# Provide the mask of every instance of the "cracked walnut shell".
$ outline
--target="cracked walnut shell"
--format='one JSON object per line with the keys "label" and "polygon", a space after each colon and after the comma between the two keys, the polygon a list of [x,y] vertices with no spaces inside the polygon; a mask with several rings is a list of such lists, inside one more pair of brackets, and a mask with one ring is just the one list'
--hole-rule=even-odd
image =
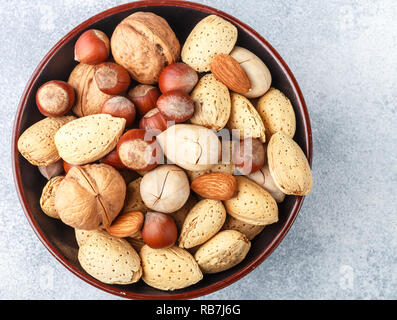
{"label": "cracked walnut shell", "polygon": [[126,193],[126,185],[124,180],[117,170],[110,166],[105,164],[94,164],[77,167],[73,167],[66,176],[59,186],[55,196],[55,207],[62,221],[66,224],[76,229],[85,230],[93,230],[102,227],[107,228],[121,211],[124,204]]}
{"label": "cracked walnut shell", "polygon": [[175,34],[165,19],[151,12],[136,12],[125,19],[117,26],[111,39],[112,54],[116,62],[125,68],[135,80],[142,84],[152,84],[157,83],[161,72],[166,66],[179,60],[180,56],[180,44]]}

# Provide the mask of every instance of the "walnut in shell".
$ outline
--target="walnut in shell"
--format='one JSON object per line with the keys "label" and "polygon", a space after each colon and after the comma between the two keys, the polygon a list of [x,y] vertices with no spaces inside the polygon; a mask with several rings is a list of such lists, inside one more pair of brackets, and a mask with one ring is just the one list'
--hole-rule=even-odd
{"label": "walnut in shell", "polygon": [[55,195],[58,188],[60,184],[64,178],[64,176],[58,176],[51,178],[45,186],[42,192],[42,194],[40,200],[40,205],[44,213],[50,217],[57,219],[59,219],[60,218],[55,208]]}
{"label": "walnut in shell", "polygon": [[180,54],[180,44],[175,34],[165,19],[151,12],[136,12],[125,19],[117,26],[111,39],[112,54],[116,62],[128,70],[132,77],[139,82],[143,84],[152,84],[157,83],[161,72],[166,66],[179,60]]}
{"label": "walnut in shell", "polygon": [[105,164],[94,164],[77,167],[73,167],[66,176],[59,186],[55,196],[55,207],[62,221],[66,224],[76,229],[83,230],[93,230],[102,227],[107,228],[120,212],[124,204],[126,193],[126,185],[124,180],[117,170],[110,166]]}

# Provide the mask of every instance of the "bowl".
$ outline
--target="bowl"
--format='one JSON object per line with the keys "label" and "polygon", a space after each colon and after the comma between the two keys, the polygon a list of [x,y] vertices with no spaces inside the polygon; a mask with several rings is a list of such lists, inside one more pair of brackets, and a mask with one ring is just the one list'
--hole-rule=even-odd
{"label": "bowl", "polygon": [[57,260],[73,273],[88,283],[108,293],[131,299],[189,299],[209,294],[225,287],[240,279],[258,266],[272,253],[291,227],[302,205],[304,197],[288,196],[279,207],[279,222],[266,227],[264,231],[252,241],[252,247],[244,261],[233,268],[218,274],[206,275],[202,281],[187,288],[170,292],[161,291],[150,287],[141,281],[136,284],[125,286],[104,284],[93,278],[82,269],[77,259],[78,249],[73,229],[54,219],[47,217],[41,210],[39,202],[41,193],[46,181],[35,167],[31,165],[18,153],[17,142],[20,135],[30,126],[43,118],[35,104],[35,93],[43,83],[52,80],[67,80],[76,63],[73,59],[74,43],[85,30],[92,28],[102,30],[110,36],[119,22],[136,11],[150,11],[166,19],[182,44],[194,26],[207,15],[216,14],[229,21],[239,29],[238,45],[247,48],[260,57],[268,67],[273,77],[273,86],[281,90],[291,100],[296,114],[297,124],[295,140],[301,147],[312,164],[312,140],[309,116],[302,93],[291,71],[275,49],[260,35],[244,23],[223,12],[205,5],[181,1],[140,1],[119,6],[101,13],[84,22],[70,32],[55,45],[39,64],[30,79],[23,93],[15,118],[12,147],[12,160],[14,179],[19,199],[28,221],[43,244]]}

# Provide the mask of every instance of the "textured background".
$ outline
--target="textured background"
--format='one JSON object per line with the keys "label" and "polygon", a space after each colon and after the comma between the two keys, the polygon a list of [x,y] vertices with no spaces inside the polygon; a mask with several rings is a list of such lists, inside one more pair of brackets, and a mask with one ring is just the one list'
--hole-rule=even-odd
{"label": "textured background", "polygon": [[[397,213],[395,208],[397,180],[396,115],[397,91],[397,5],[395,1],[345,0],[314,1],[246,0],[242,1],[208,0],[199,2],[215,7],[235,16],[255,29],[269,41],[287,62],[299,82],[310,112],[314,142],[313,168],[315,183],[314,192],[307,197],[298,218],[282,243],[267,260],[242,280],[220,291],[203,298],[212,299],[397,299]],[[1,97],[0,130],[0,200],[0,299],[118,299],[87,284],[62,267],[42,245],[27,222],[18,201],[12,178],[10,152],[11,135],[14,116],[22,92],[33,70],[52,46],[71,29],[94,14],[127,1],[103,0],[13,0],[0,2],[0,27],[2,31],[0,51],[0,79]]]}

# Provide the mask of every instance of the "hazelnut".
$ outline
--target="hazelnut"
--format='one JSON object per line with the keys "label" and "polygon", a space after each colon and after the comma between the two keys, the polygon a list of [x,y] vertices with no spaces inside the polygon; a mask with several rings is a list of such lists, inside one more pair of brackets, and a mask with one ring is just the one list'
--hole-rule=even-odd
{"label": "hazelnut", "polygon": [[151,110],[141,119],[139,126],[141,130],[142,129],[149,130],[155,132],[154,134],[157,134],[167,129],[167,122],[161,114],[158,109],[159,108],[155,108]]}
{"label": "hazelnut", "polygon": [[128,168],[134,170],[148,171],[156,167],[161,157],[161,149],[156,141],[154,136],[145,130],[139,129],[131,129],[124,134],[120,139],[117,146],[117,152],[122,163]]}
{"label": "hazelnut", "polygon": [[169,216],[165,214],[156,212],[148,212],[146,215],[144,225],[142,231],[142,237],[144,242],[151,248],[156,249],[168,248],[174,245],[177,239],[178,234],[176,225],[174,220]]}
{"label": "hazelnut", "polygon": [[188,94],[181,91],[169,91],[161,96],[157,101],[157,107],[164,118],[168,121],[173,121],[177,123],[185,122],[193,116],[194,112],[194,103]]}
{"label": "hazelnut", "polygon": [[95,80],[97,84],[99,89],[106,94],[113,95],[118,95],[126,92],[130,85],[131,79],[128,73],[124,68],[117,64],[111,62],[107,62],[96,66],[95,69]]}
{"label": "hazelnut", "polygon": [[117,152],[117,148],[111,152],[103,158],[103,159],[99,162],[104,163],[113,167],[116,169],[121,170],[126,170],[128,169],[121,161],[119,157]]}
{"label": "hazelnut", "polygon": [[126,127],[131,126],[135,120],[136,114],[136,109],[134,104],[130,100],[125,97],[121,96],[115,96],[106,101],[102,107],[101,113],[113,115],[111,116],[115,117],[122,118],[126,119]]}
{"label": "hazelnut", "polygon": [[198,74],[193,68],[186,64],[182,62],[176,62],[166,67],[162,72],[159,79],[159,87],[162,93],[166,93],[170,91],[177,90],[182,91],[187,94],[191,92],[198,82]]}
{"label": "hazelnut", "polygon": [[145,204],[149,209],[165,213],[172,213],[182,208],[188,199],[190,194],[190,188],[189,181],[185,172],[180,168],[174,165],[162,165],[157,168],[145,174],[145,175],[142,179],[140,186],[140,191],[142,199]]}
{"label": "hazelnut", "polygon": [[43,115],[50,117],[57,117],[65,115],[73,106],[75,102],[75,94],[74,90],[68,83],[61,81],[56,80],[48,82],[41,86],[37,92],[36,97],[36,103],[39,110]]}
{"label": "hazelnut", "polygon": [[252,138],[247,138],[235,144],[235,147],[233,151],[233,162],[240,173],[247,175],[255,172],[262,168],[265,163],[265,150],[264,146],[258,139]]}
{"label": "hazelnut", "polygon": [[81,63],[94,65],[105,61],[109,57],[110,51],[110,43],[109,39],[106,34],[98,30],[92,29],[84,32],[78,39],[75,45],[75,60]]}
{"label": "hazelnut", "polygon": [[141,115],[145,115],[148,112],[156,107],[156,103],[161,94],[159,88],[149,85],[142,85],[142,84],[135,87],[128,92],[128,97],[134,104],[138,110]]}

